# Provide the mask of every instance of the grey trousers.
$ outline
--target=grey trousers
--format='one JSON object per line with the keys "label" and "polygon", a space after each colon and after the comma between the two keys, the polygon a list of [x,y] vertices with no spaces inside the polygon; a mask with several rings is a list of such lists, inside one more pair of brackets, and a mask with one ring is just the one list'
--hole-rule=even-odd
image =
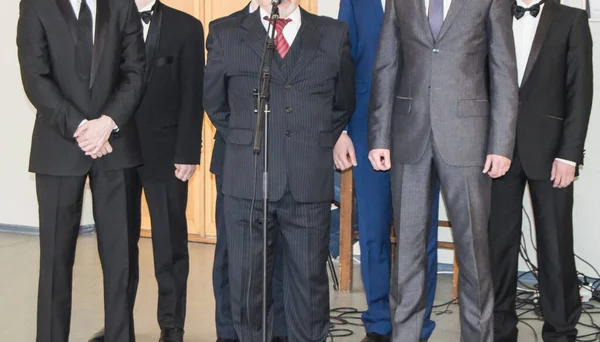
{"label": "grey trousers", "polygon": [[459,287],[462,342],[491,342],[493,338],[493,292],[491,275],[489,267],[488,226],[491,197],[491,178],[482,172],[484,166],[464,167],[448,165],[439,153],[432,136],[425,152],[417,164],[396,164],[392,166],[391,175],[395,230],[397,238],[397,260],[393,269],[390,299],[394,342],[419,342],[426,309],[426,280],[427,262],[426,247],[428,239],[435,180],[439,177],[452,227],[453,236],[460,270]]}

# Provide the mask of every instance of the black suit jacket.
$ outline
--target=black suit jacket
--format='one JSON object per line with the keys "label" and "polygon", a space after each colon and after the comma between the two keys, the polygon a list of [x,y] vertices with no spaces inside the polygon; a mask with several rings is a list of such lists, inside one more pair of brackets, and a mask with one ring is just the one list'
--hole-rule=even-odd
{"label": "black suit jacket", "polygon": [[557,157],[582,165],[584,157],[584,147],[590,115],[593,95],[592,44],[587,15],[585,11],[562,5],[551,0],[546,2],[542,12],[521,86],[520,94],[516,149],[526,175],[531,179],[542,180],[550,179],[552,164]]}
{"label": "black suit jacket", "polygon": [[202,23],[194,17],[157,2],[146,41],[146,66],[147,82],[142,100],[135,114],[135,118],[140,138],[144,165],[140,169],[141,178],[146,181],[165,181],[173,178],[175,169],[174,164],[200,164],[202,133],[202,125],[204,113],[202,97],[203,71],[205,62],[204,47],[204,35]]}
{"label": "black suit jacket", "polygon": [[[225,156],[225,141],[217,131],[214,137],[214,143],[213,152],[211,158],[210,172],[217,175],[222,175],[223,171],[223,167]],[[223,20],[227,20],[240,17],[246,15],[250,15],[250,5],[248,5],[243,9],[233,13],[229,16],[217,19],[211,22],[209,26],[209,32],[212,31],[212,27]]]}
{"label": "black suit jacket", "polygon": [[22,0],[20,4],[20,15],[17,34],[18,53],[25,92],[37,111],[33,135],[30,159],[30,171],[41,174],[56,175],[85,175],[94,163],[92,158],[86,157],[73,138],[73,134],[84,119],[94,119],[104,115],[110,116],[120,128],[119,137],[113,136],[110,141],[114,151],[96,162],[101,169],[110,170],[134,167],[142,163],[135,125],[130,125],[130,120],[141,96],[144,76],[144,48],[140,18],[133,0],[99,0],[97,4],[95,38],[92,66],[91,85],[81,80],[75,72],[76,18],[69,0]]}
{"label": "black suit jacket", "polygon": [[[270,187],[269,198],[275,201],[281,198],[289,190],[295,200],[301,202],[330,202],[333,197],[333,166],[332,149],[351,116],[355,106],[354,66],[352,58],[347,24],[332,19],[316,16],[302,10],[302,26],[287,55],[283,60],[276,54],[272,67],[270,131]],[[256,120],[253,90],[257,86],[266,33],[259,10],[253,14],[213,24],[207,41],[208,61],[205,71],[204,101],[209,117],[226,142],[223,191],[225,195],[247,199],[253,198],[254,170],[253,140]],[[262,161],[257,171],[259,175],[263,172]],[[262,188],[259,180],[257,189]],[[257,199],[263,195],[257,192]]]}

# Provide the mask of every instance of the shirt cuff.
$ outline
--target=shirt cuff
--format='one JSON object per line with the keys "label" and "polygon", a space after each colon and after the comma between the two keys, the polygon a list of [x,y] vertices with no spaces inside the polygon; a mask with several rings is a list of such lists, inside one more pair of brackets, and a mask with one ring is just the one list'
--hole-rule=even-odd
{"label": "shirt cuff", "polygon": [[574,162],[558,158],[555,159],[555,160],[569,165],[575,167],[578,165]]}

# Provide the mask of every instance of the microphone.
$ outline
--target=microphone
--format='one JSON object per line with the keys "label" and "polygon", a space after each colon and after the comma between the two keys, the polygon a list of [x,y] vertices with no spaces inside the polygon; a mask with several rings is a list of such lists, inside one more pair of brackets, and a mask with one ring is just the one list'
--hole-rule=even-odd
{"label": "microphone", "polygon": [[285,0],[271,0],[272,7],[273,6],[277,6],[287,1]]}

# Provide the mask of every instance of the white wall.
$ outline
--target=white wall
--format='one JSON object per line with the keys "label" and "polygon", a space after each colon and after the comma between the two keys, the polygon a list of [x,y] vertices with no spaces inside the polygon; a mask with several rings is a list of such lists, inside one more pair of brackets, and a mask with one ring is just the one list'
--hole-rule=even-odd
{"label": "white wall", "polygon": [[[0,136],[0,159],[2,163],[0,170],[0,225],[19,225],[37,227],[38,223],[37,203],[34,176],[28,172],[28,163],[31,135],[35,114],[34,108],[30,104],[25,95],[22,87],[17,56],[16,37],[16,28],[19,10],[18,9],[19,0],[3,1],[4,10],[0,12],[0,103],[1,107],[0,120],[0,126],[3,133]],[[86,199],[82,224],[88,224],[92,222],[89,205],[90,201]]]}
{"label": "white wall", "polygon": [[[600,208],[596,202],[600,193],[600,182],[597,177],[600,173],[600,116],[600,76],[596,80],[596,93],[587,142],[587,151],[585,163],[580,179],[575,182],[575,201],[574,218],[575,240],[575,252],[581,257],[591,263],[597,268],[600,267],[600,248],[597,247],[600,240],[599,218]],[[319,4],[319,14],[336,18],[339,8],[339,0],[321,0]],[[534,250],[530,243],[528,223],[524,216],[523,232],[528,243],[529,256],[535,259]],[[453,260],[453,252],[445,251],[440,251],[439,262],[451,264]],[[593,37],[599,37],[595,40],[600,41],[600,22],[590,22]],[[439,239],[445,241],[452,241],[450,229],[440,228]],[[595,56],[596,74],[600,75],[600,49],[596,43]],[[578,270],[589,275],[595,274],[587,265],[577,261]],[[525,208],[533,220],[532,210],[529,196],[527,193],[524,202]],[[582,7],[582,0],[565,0],[566,4],[577,7]],[[442,206],[440,210],[440,219],[447,219],[446,209]],[[521,263],[520,269],[526,271],[525,263]]]}

